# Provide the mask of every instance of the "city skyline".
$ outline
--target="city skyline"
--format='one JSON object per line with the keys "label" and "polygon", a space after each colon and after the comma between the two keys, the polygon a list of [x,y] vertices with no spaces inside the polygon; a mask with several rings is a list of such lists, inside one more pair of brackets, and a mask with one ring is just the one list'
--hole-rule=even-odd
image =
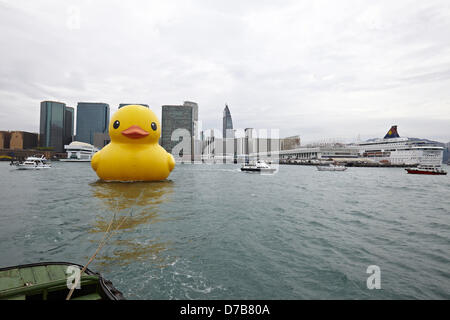
{"label": "city skyline", "polygon": [[[366,3],[348,1],[338,2],[302,2],[289,1],[274,5],[266,1],[219,4],[203,3],[199,7],[192,4],[137,3],[133,6],[117,3],[107,6],[101,3],[81,2],[72,6],[52,1],[0,1],[0,24],[5,32],[1,42],[10,49],[0,52],[4,67],[1,71],[0,110],[0,129],[39,132],[39,102],[45,100],[63,101],[73,108],[78,101],[102,101],[110,105],[112,115],[122,101],[139,101],[149,105],[161,120],[161,106],[188,100],[197,102],[202,108],[199,116],[204,128],[221,128],[221,107],[226,102],[232,107],[235,128],[279,128],[281,136],[301,135],[304,142],[340,138],[349,142],[357,139],[382,138],[386,127],[398,124],[401,136],[417,137],[446,142],[450,141],[450,78],[450,41],[447,36],[450,30],[450,4],[445,1],[410,1]],[[113,22],[123,20],[120,26]]]}
{"label": "city skyline", "polygon": [[[383,138],[383,135],[370,137],[368,136],[363,140],[360,133],[357,136],[351,139],[346,139],[342,137],[332,137],[322,136],[315,139],[304,139],[307,141],[303,141],[303,144],[307,144],[340,143],[353,143],[366,140],[379,139]],[[73,136],[71,141],[75,141],[79,140],[76,131],[79,122],[74,120],[78,118],[78,115],[74,117],[75,111],[74,113],[75,108],[69,106],[63,102],[58,101],[57,103],[61,103],[66,105],[66,113],[70,112],[72,116],[71,122]],[[205,128],[201,119],[197,120],[198,126],[203,130],[198,132],[199,136],[202,132],[206,132],[210,130],[219,130],[222,134],[224,121],[222,116],[222,128]],[[428,137],[422,137],[418,135],[402,135],[402,137],[418,138],[435,141],[442,143],[450,143],[450,141],[435,139]],[[20,132],[26,132],[39,134],[39,129],[38,132],[20,129],[8,129],[4,130],[0,127],[3,131]],[[237,131],[242,135],[241,133],[244,129],[244,127],[238,127],[232,131]],[[130,104],[120,103],[116,111],[122,107]],[[87,103],[90,104],[97,104],[110,106],[106,103]],[[146,104],[138,104],[149,108],[153,109]],[[268,130],[265,128],[255,128],[258,130]],[[290,136],[283,135],[282,138],[290,138]],[[160,108],[162,113],[162,110],[165,105],[161,105]],[[56,102],[53,100],[43,100],[45,101]],[[224,110],[228,108],[227,104]],[[302,136],[297,134],[293,136]],[[79,106],[80,102],[78,102],[77,107]],[[81,102],[81,104],[85,104],[85,102]],[[95,132],[99,134],[103,132]],[[82,142],[87,142],[82,139]],[[68,137],[67,133],[65,139]],[[151,110],[156,113],[155,110]],[[106,130],[105,134],[108,134]],[[162,114],[161,118],[162,121]]]}

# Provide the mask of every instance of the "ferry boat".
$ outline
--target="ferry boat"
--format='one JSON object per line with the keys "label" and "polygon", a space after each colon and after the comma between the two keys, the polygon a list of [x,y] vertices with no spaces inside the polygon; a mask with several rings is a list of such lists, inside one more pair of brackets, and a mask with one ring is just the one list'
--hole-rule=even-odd
{"label": "ferry boat", "polygon": [[316,166],[317,170],[320,171],[344,171],[348,168],[347,167],[338,165],[330,164],[328,165],[320,165]]}
{"label": "ferry boat", "polygon": [[10,164],[13,165],[19,170],[29,170],[44,169],[51,168],[51,166],[47,161],[47,160],[43,155],[39,157],[39,156],[34,155],[36,156],[27,157],[25,161],[23,162],[14,162]]}
{"label": "ferry boat", "polygon": [[67,153],[67,159],[62,159],[59,161],[68,162],[90,162],[93,156],[99,149],[90,144],[78,141],[74,141],[69,144],[64,146]]}
{"label": "ferry boat", "polygon": [[276,168],[273,168],[268,165],[268,164],[261,160],[257,160],[259,161],[248,163],[241,167],[241,171],[258,172],[264,172],[271,173],[276,171]]}
{"label": "ferry boat", "polygon": [[381,163],[388,163],[396,165],[429,165],[438,166],[442,165],[444,148],[440,146],[424,141],[411,139],[399,136],[396,125],[392,126],[383,139],[379,139],[372,141],[361,142],[356,145],[359,147],[361,157],[368,158]]}
{"label": "ferry boat", "polygon": [[416,174],[435,175],[445,175],[448,173],[440,167],[434,166],[422,166],[424,165],[413,168],[408,168],[404,169],[406,170],[408,174]]}

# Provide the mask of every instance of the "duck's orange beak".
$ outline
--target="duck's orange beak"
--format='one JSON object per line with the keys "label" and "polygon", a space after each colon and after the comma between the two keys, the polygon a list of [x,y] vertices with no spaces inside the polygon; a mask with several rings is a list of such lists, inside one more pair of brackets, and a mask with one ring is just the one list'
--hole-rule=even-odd
{"label": "duck's orange beak", "polygon": [[149,133],[140,127],[136,125],[133,125],[131,126],[125,130],[124,129],[121,133],[125,136],[132,139],[137,139],[142,138],[148,135],[149,135]]}

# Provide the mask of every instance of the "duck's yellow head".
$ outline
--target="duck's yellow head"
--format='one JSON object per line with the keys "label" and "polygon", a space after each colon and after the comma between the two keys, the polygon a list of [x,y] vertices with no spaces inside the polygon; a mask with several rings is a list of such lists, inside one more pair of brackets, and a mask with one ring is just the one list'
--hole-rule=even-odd
{"label": "duck's yellow head", "polygon": [[109,134],[112,142],[146,144],[151,143],[157,143],[161,133],[161,126],[155,114],[149,108],[138,105],[129,105],[119,109],[112,117],[109,126]]}

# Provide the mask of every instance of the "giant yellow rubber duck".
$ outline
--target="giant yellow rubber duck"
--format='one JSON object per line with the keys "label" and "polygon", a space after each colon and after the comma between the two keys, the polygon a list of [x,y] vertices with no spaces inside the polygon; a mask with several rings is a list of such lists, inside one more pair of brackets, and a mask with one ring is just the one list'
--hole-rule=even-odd
{"label": "giant yellow rubber duck", "polygon": [[158,142],[161,132],[161,126],[156,116],[149,108],[138,105],[129,105],[119,109],[113,116],[109,125],[109,134],[112,141],[93,156],[90,164],[100,179],[107,181],[156,181],[166,179],[175,166],[174,157],[158,144]]}

